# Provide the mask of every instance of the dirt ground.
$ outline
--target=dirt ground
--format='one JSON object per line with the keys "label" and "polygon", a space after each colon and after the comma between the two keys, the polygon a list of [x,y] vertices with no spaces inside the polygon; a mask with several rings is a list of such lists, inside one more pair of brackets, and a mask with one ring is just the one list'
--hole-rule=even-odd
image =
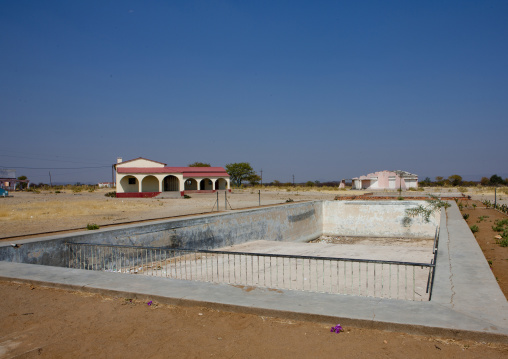
{"label": "dirt ground", "polygon": [[[0,240],[8,237],[61,230],[74,229],[84,229],[89,224],[94,223],[100,226],[123,223],[133,221],[163,218],[201,213],[209,213],[216,208],[217,194],[196,194],[187,199],[127,198],[112,198],[103,196],[110,190],[103,189],[92,192],[84,192],[74,193],[69,190],[58,193],[44,191],[38,194],[30,192],[14,192],[10,198],[0,198]],[[294,201],[317,200],[332,200],[336,194],[329,192],[314,192],[262,191],[261,196],[261,205],[271,205],[284,203],[290,199]],[[236,190],[227,194],[228,208],[238,209],[255,207],[259,205],[259,195],[257,191],[245,190]],[[219,210],[224,211],[226,203],[222,193],[219,197]]]}
{"label": "dirt ground", "polygon": [[[498,243],[497,245],[495,236],[499,234],[492,229],[495,221],[498,220],[508,219],[508,216],[491,208],[486,209],[480,201],[463,201],[464,205],[461,213],[470,215],[466,221],[469,226],[478,225],[479,231],[474,234],[490,266],[504,294],[508,299],[508,247],[501,247]],[[472,206],[474,202],[477,206],[476,209]]]}
{"label": "dirt ground", "polygon": [[225,312],[199,307],[181,307],[137,301],[126,298],[115,298],[86,293],[21,284],[0,281],[0,288],[3,300],[0,315],[0,358],[66,358],[73,357],[128,358],[298,358],[344,357],[357,358],[428,358],[432,357],[455,358],[505,358],[508,354],[508,345],[420,336],[377,330],[344,327],[345,331],[338,334],[330,332],[330,328],[340,323],[317,323],[286,320],[246,314]]}
{"label": "dirt ground", "polygon": [[[435,357],[458,358],[503,358],[508,356],[508,345],[438,338],[377,330],[348,327],[340,334],[330,333],[330,328],[340,323],[320,323],[293,321],[246,314],[224,312],[198,307],[170,306],[133,300],[31,285],[0,281],[2,308],[0,312],[0,358],[20,358],[43,357],[51,358],[84,357],[140,357],[155,358],[178,357],[191,358],[214,357],[227,358],[254,357],[301,358],[335,356],[386,358],[422,358]],[[188,200],[178,199],[113,199],[104,197],[105,190],[91,193],[74,194],[70,193],[16,193],[10,198],[0,199],[0,237],[65,229],[82,228],[88,223],[106,224],[210,211],[217,198],[213,195],[197,195]],[[477,238],[501,285],[505,287],[508,259],[507,249],[494,244],[493,235],[482,236],[492,224],[497,211],[473,208],[468,222],[477,221],[474,216],[489,215],[487,219],[477,224],[480,228]],[[332,199],[337,193],[308,192],[298,193],[273,191],[262,193],[262,204],[283,203],[287,200]],[[250,191],[236,191],[227,198],[234,209],[258,205],[258,194]]]}

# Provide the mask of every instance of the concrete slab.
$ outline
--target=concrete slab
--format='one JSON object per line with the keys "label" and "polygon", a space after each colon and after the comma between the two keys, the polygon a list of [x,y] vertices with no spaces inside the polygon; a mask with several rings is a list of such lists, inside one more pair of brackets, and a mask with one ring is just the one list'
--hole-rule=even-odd
{"label": "concrete slab", "polygon": [[337,258],[350,258],[380,260],[408,262],[429,263],[433,257],[432,248],[432,241],[430,241],[430,247],[396,246],[365,244],[343,244],[321,243],[299,243],[279,242],[260,240],[221,248],[219,250],[241,252],[283,254],[305,256],[330,257]]}

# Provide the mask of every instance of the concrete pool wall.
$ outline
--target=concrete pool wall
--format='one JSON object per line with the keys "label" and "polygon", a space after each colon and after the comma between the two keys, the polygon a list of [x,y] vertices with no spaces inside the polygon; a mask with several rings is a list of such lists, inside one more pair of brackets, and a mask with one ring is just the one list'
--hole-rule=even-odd
{"label": "concrete pool wall", "polygon": [[439,216],[434,216],[428,224],[418,218],[414,219],[408,227],[403,225],[404,210],[426,202],[423,201],[387,201],[383,202],[363,201],[312,201],[284,205],[191,217],[183,219],[172,219],[133,225],[120,226],[112,228],[16,241],[18,247],[14,247],[9,243],[0,243],[0,261],[4,261],[66,267],[68,258],[64,242],[78,242],[172,248],[211,249],[234,245],[256,240],[264,240],[294,242],[306,242],[325,234],[357,236],[427,238],[432,238],[439,223]]}
{"label": "concrete pool wall", "polygon": [[358,236],[373,237],[429,238],[433,238],[440,221],[440,216],[439,211],[435,212],[427,223],[420,218],[410,218],[410,222],[404,226],[404,219],[406,216],[406,209],[413,208],[419,205],[426,205],[426,201],[400,201],[323,201],[323,234],[328,235]]}

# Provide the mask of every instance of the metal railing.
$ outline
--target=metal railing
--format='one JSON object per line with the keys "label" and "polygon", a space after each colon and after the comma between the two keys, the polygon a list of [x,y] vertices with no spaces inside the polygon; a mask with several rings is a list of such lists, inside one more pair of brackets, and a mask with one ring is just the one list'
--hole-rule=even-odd
{"label": "metal railing", "polygon": [[207,250],[173,249],[154,247],[146,247],[81,243],[66,243],[68,250],[68,264],[69,268],[134,274],[197,281],[279,289],[343,294],[423,301],[430,300],[435,267],[435,259],[430,263],[420,263],[374,260],[342,258],[251,253]]}

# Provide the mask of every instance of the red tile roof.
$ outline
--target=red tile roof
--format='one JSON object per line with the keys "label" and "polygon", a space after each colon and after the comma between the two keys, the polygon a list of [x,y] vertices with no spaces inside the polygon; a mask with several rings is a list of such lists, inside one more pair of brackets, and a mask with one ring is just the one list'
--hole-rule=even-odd
{"label": "red tile roof", "polygon": [[224,168],[220,167],[117,167],[118,173],[148,173],[155,174],[159,173],[178,174],[183,174],[184,177],[206,177],[210,176],[217,177],[230,177],[227,173]]}

